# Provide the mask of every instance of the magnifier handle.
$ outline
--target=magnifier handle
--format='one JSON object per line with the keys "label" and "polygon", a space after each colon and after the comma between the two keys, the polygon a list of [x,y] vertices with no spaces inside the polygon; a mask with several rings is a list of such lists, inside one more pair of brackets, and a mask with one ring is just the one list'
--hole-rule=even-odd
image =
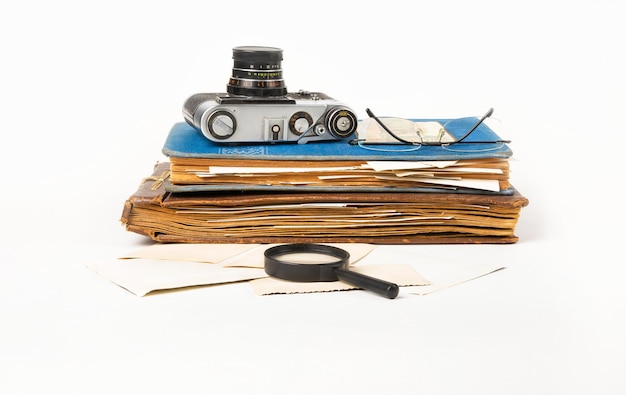
{"label": "magnifier handle", "polygon": [[399,288],[397,284],[380,279],[368,276],[357,272],[339,268],[335,269],[335,271],[337,278],[343,281],[359,287],[376,293],[393,300],[399,293]]}

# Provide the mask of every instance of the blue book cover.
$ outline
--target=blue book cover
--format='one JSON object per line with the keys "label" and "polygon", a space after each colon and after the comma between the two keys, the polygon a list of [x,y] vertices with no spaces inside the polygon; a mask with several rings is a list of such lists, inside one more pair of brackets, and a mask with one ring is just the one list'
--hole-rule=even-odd
{"label": "blue book cover", "polygon": [[[465,139],[463,144],[423,145],[417,146],[390,143],[379,144],[356,144],[347,140],[341,140],[325,142],[310,142],[305,144],[289,143],[275,143],[241,144],[233,145],[213,142],[202,135],[200,131],[184,122],[173,124],[162,150],[163,154],[169,157],[198,158],[209,158],[286,160],[361,160],[365,161],[382,160],[402,160],[419,161],[497,158],[506,159],[512,156],[512,151],[505,142],[489,143],[484,142],[500,141],[500,137],[483,122]],[[462,137],[476,120],[464,124],[459,122],[456,127],[446,128],[452,141]],[[412,120],[418,122],[438,122],[445,125],[451,120],[441,119],[432,120]]]}

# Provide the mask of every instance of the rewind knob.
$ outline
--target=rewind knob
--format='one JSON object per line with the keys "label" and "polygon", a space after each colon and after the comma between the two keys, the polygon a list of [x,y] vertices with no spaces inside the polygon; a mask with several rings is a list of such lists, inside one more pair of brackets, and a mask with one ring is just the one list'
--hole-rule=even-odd
{"label": "rewind knob", "polygon": [[207,121],[207,128],[210,134],[217,139],[223,140],[228,138],[232,136],[235,132],[237,124],[235,119],[233,115],[226,111],[222,110],[218,110],[210,115]]}

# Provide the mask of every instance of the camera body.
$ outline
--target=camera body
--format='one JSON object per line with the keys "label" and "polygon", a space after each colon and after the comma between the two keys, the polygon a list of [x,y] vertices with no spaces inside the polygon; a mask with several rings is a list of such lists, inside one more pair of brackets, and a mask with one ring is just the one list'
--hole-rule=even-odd
{"label": "camera body", "polygon": [[300,91],[296,93],[288,93],[283,81],[281,68],[282,50],[270,47],[235,47],[233,51],[234,66],[232,75],[227,86],[227,93],[198,93],[188,98],[183,105],[183,116],[187,123],[196,128],[208,139],[220,143],[269,143],[323,141],[348,139],[356,133],[358,122],[356,115],[349,107],[320,92]]}
{"label": "camera body", "polygon": [[346,139],[353,135],[357,125],[357,118],[349,108],[324,94],[301,91],[283,96],[281,100],[232,97],[226,94],[202,93],[191,96],[185,103],[183,112],[186,122],[199,129],[205,137],[213,141],[223,143],[244,143],[263,142],[267,143],[288,142],[300,142]]}

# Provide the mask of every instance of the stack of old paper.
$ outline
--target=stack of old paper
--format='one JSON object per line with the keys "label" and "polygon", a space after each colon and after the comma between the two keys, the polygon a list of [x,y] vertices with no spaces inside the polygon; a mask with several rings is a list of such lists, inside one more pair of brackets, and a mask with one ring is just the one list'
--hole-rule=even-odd
{"label": "stack of old paper", "polygon": [[175,185],[201,185],[209,187],[226,186],[242,187],[247,186],[308,186],[316,188],[346,188],[362,190],[376,188],[439,188],[443,190],[468,189],[495,192],[505,191],[510,188],[508,160],[499,158],[434,161],[327,161],[321,163],[307,161],[218,159],[170,157],[171,169],[170,182]]}

